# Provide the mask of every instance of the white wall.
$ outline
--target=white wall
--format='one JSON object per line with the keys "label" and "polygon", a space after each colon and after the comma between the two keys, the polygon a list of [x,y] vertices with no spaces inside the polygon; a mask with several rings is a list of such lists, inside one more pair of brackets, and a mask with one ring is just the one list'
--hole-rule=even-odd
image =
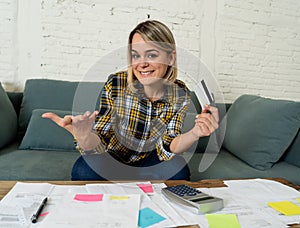
{"label": "white wall", "polygon": [[[67,80],[82,80],[87,71],[101,58],[108,55],[118,48],[126,46],[128,33],[139,22],[148,18],[160,20],[165,23],[172,29],[179,47],[187,50],[203,60],[214,74],[223,90],[225,101],[231,102],[240,95],[245,93],[277,98],[300,100],[300,0],[179,0],[175,2],[170,0],[161,1],[151,0],[146,1],[92,0],[0,0],[0,44],[6,44],[0,46],[0,80],[8,90],[22,90],[26,79],[31,78],[47,78]],[[109,61],[104,64],[109,69],[116,69],[119,62]],[[99,75],[99,80],[104,81],[108,75]]]}
{"label": "white wall", "polygon": [[17,61],[15,57],[18,55],[16,45],[15,47],[17,36],[17,29],[16,25],[17,15],[17,0],[0,0],[0,82],[7,86],[14,87],[14,83],[17,79],[16,74]]}
{"label": "white wall", "polygon": [[223,88],[224,95],[227,100],[233,100],[242,93],[257,94],[269,97],[300,100],[300,0],[246,0],[242,1],[236,0],[223,0],[218,2],[217,17],[217,24],[216,28],[217,34],[215,68],[219,81]]}

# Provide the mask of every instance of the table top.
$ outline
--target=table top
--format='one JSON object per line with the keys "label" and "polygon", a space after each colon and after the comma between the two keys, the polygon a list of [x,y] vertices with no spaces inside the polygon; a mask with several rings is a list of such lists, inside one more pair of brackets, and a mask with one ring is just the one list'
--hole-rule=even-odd
{"label": "table top", "polygon": [[[160,181],[158,180],[150,182],[155,183],[164,182],[167,186],[171,186],[181,184],[185,184],[190,186],[194,188],[211,188],[226,187],[225,183],[224,185],[224,180],[218,179],[213,179],[209,180],[192,181],[178,180],[174,180]],[[22,181],[20,182],[35,183],[46,183],[62,185],[82,185],[96,183],[115,183],[117,182],[107,181]],[[7,194],[18,181],[0,181],[0,200]],[[286,180],[282,178],[269,178],[269,180],[274,180],[291,187],[296,189],[296,190],[300,191],[300,186],[296,185],[293,184]],[[127,181],[117,181],[120,182],[129,182]]]}
{"label": "table top", "polygon": [[[155,183],[164,182],[167,186],[171,186],[181,184],[185,184],[195,188],[208,188],[223,187],[227,187],[221,179],[210,179],[206,180],[202,180],[193,182],[190,181],[180,180],[155,181],[150,182]],[[82,185],[94,183],[115,183],[117,182],[105,181],[22,181],[20,182],[31,183],[47,183],[61,185]],[[7,194],[18,181],[0,181],[0,200]],[[300,191],[300,186],[292,184],[292,183],[282,178],[268,178],[268,179],[280,182],[281,183],[296,189],[296,190]],[[129,182],[127,181],[117,181],[120,182]],[[133,182],[132,179],[131,182]]]}
{"label": "table top", "polygon": [[[226,187],[226,186],[223,182],[223,180],[215,179],[213,180],[203,180],[195,182],[191,182],[183,180],[178,180],[158,181],[150,181],[153,183],[159,183],[164,182],[167,186],[171,186],[181,184],[186,184],[190,186],[195,188],[199,188],[204,187],[202,188],[221,187]],[[20,182],[31,183],[47,183],[61,185],[82,185],[96,183],[106,183],[104,184],[111,183],[116,183],[116,180],[115,182],[109,181],[22,181]],[[0,181],[0,200],[7,194],[18,181]],[[134,181],[130,180],[129,182],[138,182],[140,180]],[[127,182],[129,181],[117,181],[118,183],[123,182]]]}
{"label": "table top", "polygon": [[[223,187],[227,187],[224,183],[224,181],[220,179],[211,179],[207,180],[202,180],[194,182],[187,181],[183,180],[178,180],[156,181],[152,181],[150,182],[155,183],[164,182],[167,186],[171,186],[181,184],[185,184],[195,188],[208,188]],[[115,183],[117,182],[105,181],[22,181],[20,182],[31,183],[47,183],[61,185],[82,185],[94,183]],[[18,181],[0,181],[0,200],[7,194]],[[268,178],[268,179],[280,182],[281,183],[296,189],[296,190],[300,191],[300,186],[296,185],[293,184],[286,180],[282,178]],[[194,225],[190,226],[180,226],[180,228],[199,228],[199,226],[197,225]],[[129,182],[127,181],[118,181],[118,183],[123,182]],[[132,179],[131,182],[133,182]]]}

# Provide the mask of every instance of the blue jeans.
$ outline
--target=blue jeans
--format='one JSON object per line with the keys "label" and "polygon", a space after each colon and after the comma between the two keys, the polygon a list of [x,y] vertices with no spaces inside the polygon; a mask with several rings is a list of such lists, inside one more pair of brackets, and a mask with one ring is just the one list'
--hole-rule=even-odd
{"label": "blue jeans", "polygon": [[156,151],[152,151],[149,156],[142,161],[133,165],[127,165],[119,161],[108,153],[104,153],[99,155],[85,155],[78,158],[73,167],[72,172],[72,180],[190,180],[190,172],[189,168],[186,163],[185,159],[179,155],[176,155],[171,159],[167,161],[160,161],[157,155]]}

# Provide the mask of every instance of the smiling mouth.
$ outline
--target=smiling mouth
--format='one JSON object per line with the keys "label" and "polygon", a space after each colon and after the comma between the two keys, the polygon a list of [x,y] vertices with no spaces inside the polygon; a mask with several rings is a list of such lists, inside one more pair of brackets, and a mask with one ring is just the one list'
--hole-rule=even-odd
{"label": "smiling mouth", "polygon": [[143,76],[149,76],[155,71],[149,71],[141,72],[140,70],[140,74]]}

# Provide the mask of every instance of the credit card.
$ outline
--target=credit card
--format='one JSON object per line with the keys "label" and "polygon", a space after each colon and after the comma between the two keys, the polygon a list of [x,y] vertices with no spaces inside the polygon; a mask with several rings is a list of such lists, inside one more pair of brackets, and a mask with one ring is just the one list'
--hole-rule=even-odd
{"label": "credit card", "polygon": [[201,80],[200,84],[198,84],[196,92],[197,97],[200,103],[202,109],[204,109],[205,105],[208,104],[214,106],[215,106],[215,102],[214,98],[213,93],[211,93],[209,89],[204,80]]}

